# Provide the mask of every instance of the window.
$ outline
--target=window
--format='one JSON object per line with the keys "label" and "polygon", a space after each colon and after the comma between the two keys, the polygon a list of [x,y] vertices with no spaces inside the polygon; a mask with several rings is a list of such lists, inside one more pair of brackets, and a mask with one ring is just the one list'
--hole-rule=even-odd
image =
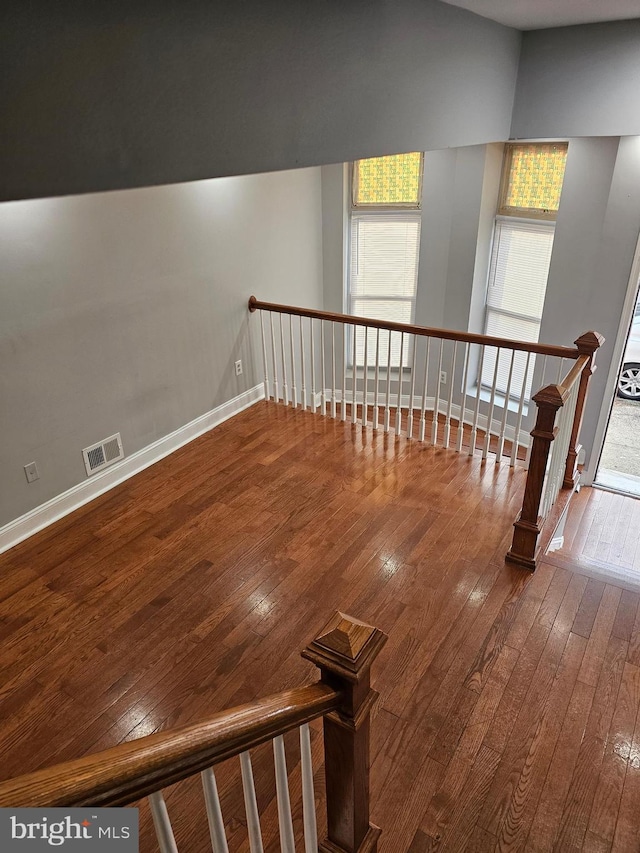
{"label": "window", "polygon": [[566,143],[560,144],[510,144],[506,146],[499,213],[510,216],[521,216],[555,220],[558,210],[564,175],[568,147]]}
{"label": "window", "polygon": [[[357,161],[353,164],[352,175],[350,222],[350,259],[348,279],[348,312],[354,315],[406,323],[414,321],[421,220],[420,207],[423,156],[420,152]],[[388,358],[389,332],[380,331],[380,364],[386,364]],[[398,368],[400,359],[400,335],[392,335],[391,366]],[[358,334],[356,342],[356,363],[364,365],[364,334]],[[368,363],[372,366],[375,356],[375,334],[369,332]],[[403,367],[410,365],[411,353],[407,346],[403,353]]]}
{"label": "window", "polygon": [[[498,217],[495,225],[486,301],[485,334],[534,342],[538,340],[554,238],[555,222],[561,194],[567,150],[567,144],[513,144],[506,147]],[[518,397],[523,386],[527,355],[519,352],[515,357],[511,382],[511,394]],[[495,374],[496,350],[487,348],[482,368],[481,385],[492,386]],[[497,390],[506,394],[511,360],[503,356],[500,361],[497,376]],[[530,397],[534,357],[530,359],[524,397]]]}

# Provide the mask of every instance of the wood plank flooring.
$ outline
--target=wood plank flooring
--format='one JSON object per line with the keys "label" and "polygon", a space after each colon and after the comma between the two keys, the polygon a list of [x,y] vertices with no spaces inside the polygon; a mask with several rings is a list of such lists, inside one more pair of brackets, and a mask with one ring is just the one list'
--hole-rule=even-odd
{"label": "wood plank flooring", "polygon": [[[315,678],[314,670],[298,653],[338,607],[385,630],[390,638],[374,669],[373,680],[381,695],[372,720],[372,819],[383,828],[382,853],[441,851],[640,851],[640,596],[637,590],[596,578],[572,566],[570,548],[559,558],[550,555],[533,575],[503,563],[524,483],[524,471],[448,451],[261,402],[0,558],[0,757],[5,778],[200,718],[214,711]],[[210,851],[198,779],[170,788],[167,799],[180,851]],[[232,850],[248,851],[238,763],[229,762],[219,768],[218,782]],[[253,756],[267,851],[279,849],[271,756],[266,746]],[[299,748],[294,733],[286,737],[296,831],[300,831]],[[321,726],[312,726],[318,793],[323,781]],[[156,850],[146,805],[141,803],[142,851]],[[631,552],[633,535],[626,532],[623,547]]]}
{"label": "wood plank flooring", "polygon": [[633,591],[640,589],[640,499],[597,488],[584,488],[572,499],[563,531],[564,542],[561,548],[547,555],[546,559],[559,566],[578,569],[596,579],[614,582],[626,587]]}

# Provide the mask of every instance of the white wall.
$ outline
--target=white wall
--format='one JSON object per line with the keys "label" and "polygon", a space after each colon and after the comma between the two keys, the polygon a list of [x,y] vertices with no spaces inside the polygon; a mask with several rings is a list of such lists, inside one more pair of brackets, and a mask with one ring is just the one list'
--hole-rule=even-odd
{"label": "white wall", "polygon": [[632,20],[527,32],[523,34],[522,50],[511,132],[512,138],[525,138],[640,135],[640,20]]}
{"label": "white wall", "polygon": [[[127,456],[262,381],[262,373],[254,369],[246,301],[251,294],[267,300],[322,307],[322,254],[320,169],[302,170],[56,199],[9,202],[0,205],[0,250],[3,260],[3,280],[0,298],[0,526],[85,479],[81,449],[120,430]],[[42,478],[29,486],[22,467],[35,459]],[[236,378],[232,364],[242,357],[244,375]]]}
{"label": "white wall", "polygon": [[435,0],[351,0],[337,3],[290,0],[182,0],[178,3],[112,0],[108,2],[36,0],[14,4],[0,27],[1,84],[0,199],[35,197],[158,184],[346,161],[362,156],[465,145],[506,138],[510,125],[521,33]]}

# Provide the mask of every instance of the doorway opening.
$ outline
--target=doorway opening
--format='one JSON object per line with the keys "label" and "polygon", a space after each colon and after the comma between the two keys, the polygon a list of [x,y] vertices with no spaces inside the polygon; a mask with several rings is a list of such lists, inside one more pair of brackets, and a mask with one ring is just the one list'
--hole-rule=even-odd
{"label": "doorway opening", "polygon": [[640,293],[637,293],[635,306],[623,356],[602,450],[595,480],[595,485],[612,490],[640,497]]}

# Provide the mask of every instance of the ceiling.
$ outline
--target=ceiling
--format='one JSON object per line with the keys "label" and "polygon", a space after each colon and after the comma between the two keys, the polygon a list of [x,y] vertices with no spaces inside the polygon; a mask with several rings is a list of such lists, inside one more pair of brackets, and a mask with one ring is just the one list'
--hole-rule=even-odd
{"label": "ceiling", "polygon": [[444,2],[469,10],[479,15],[521,30],[539,29],[595,22],[640,18],[640,0],[444,0]]}

